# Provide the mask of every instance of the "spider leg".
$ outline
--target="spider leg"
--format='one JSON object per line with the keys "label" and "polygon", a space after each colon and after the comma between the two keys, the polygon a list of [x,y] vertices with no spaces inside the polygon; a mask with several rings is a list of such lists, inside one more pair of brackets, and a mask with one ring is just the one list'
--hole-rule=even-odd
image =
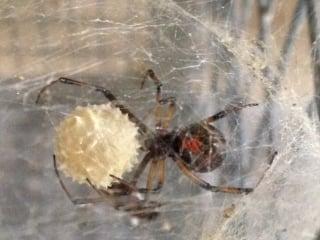
{"label": "spider leg", "polygon": [[156,158],[152,160],[150,168],[148,174],[146,188],[147,193],[151,191],[152,189],[153,182],[157,174],[157,168],[158,162],[157,164],[157,160]]}
{"label": "spider leg", "polygon": [[[60,77],[60,78],[50,83],[42,88],[39,93],[36,99],[36,104],[38,104],[44,92],[49,88],[57,83],[61,83],[66,84],[78,86],[85,86],[89,88],[91,88],[98,92],[102,93],[110,102],[113,102],[117,100],[115,96],[107,89],[101,86],[91,84],[68,78],[62,77]],[[124,114],[128,114],[130,120],[135,123],[139,126],[139,130],[143,133],[147,133],[151,132],[145,124],[139,119],[127,108],[124,105],[117,103],[114,106],[120,109],[120,111]]]}
{"label": "spider leg", "polygon": [[273,161],[277,155],[279,153],[276,151],[274,151],[270,157],[268,161],[268,165],[266,169],[264,171],[263,175],[262,175],[257,183],[255,188],[258,187],[264,178],[267,172],[271,166],[273,162]]}
{"label": "spider leg", "polygon": [[[155,192],[159,191],[162,187],[164,182],[165,174],[165,168],[164,159],[159,159],[155,158],[151,163],[150,169],[148,174],[147,183],[147,192]],[[156,177],[157,174],[159,178],[157,185],[155,188],[152,188],[153,182]]]}
{"label": "spider leg", "polygon": [[105,202],[105,199],[103,198],[76,198],[78,199],[73,199],[72,202],[74,205],[85,205],[99,203]]}
{"label": "spider leg", "polygon": [[166,169],[166,165],[165,158],[161,158],[158,162],[158,174],[159,178],[156,189],[160,190],[163,186],[164,185]]}
{"label": "spider leg", "polygon": [[236,106],[232,106],[228,107],[224,110],[217,113],[201,121],[202,122],[206,123],[210,123],[218,120],[225,117],[229,114],[231,113],[235,113],[240,111],[245,108],[249,107],[258,106],[258,103],[252,103],[250,104],[240,104]]}
{"label": "spider leg", "polygon": [[[176,111],[175,97],[169,97],[165,99],[161,99],[159,103],[158,101],[155,107],[154,112],[156,123],[156,127],[159,129],[167,129],[169,126],[173,118]],[[164,104],[168,104],[168,107],[166,111],[165,111],[163,106]]]}
{"label": "spider leg", "polygon": [[181,171],[192,181],[196,184],[205,189],[214,192],[218,192],[233,193],[237,194],[246,193],[252,192],[254,190],[251,188],[244,188],[232,187],[228,187],[214,186],[205,181],[193,173],[191,169],[186,165],[180,157],[176,156],[175,155],[175,159],[174,159],[178,166]]}
{"label": "spider leg", "polygon": [[137,214],[141,214],[150,213],[150,211],[154,211],[154,209],[162,206],[166,204],[162,203],[161,203],[154,201],[142,201],[144,202],[140,202],[133,204],[130,205],[130,204],[127,205],[122,207],[121,210],[122,210],[126,211],[131,212],[135,215]]}
{"label": "spider leg", "polygon": [[[133,179],[128,184],[131,186],[136,186],[137,183],[139,178],[144,171],[149,162],[151,161],[151,165],[148,174],[146,188],[136,188],[136,192],[137,191],[141,193],[155,193],[159,191],[162,187],[164,183],[165,177],[165,159],[163,158],[157,159],[159,158],[154,158],[154,154],[153,154],[149,152],[145,156],[139,165],[133,176]],[[159,177],[158,178],[157,186],[154,188],[152,188],[153,180],[154,182],[155,177]]]}
{"label": "spider leg", "polygon": [[153,157],[153,153],[152,155],[149,151],[144,157],[143,159],[138,166],[138,167],[133,176],[133,178],[131,182],[133,185],[137,185],[136,184],[139,178],[145,169],[149,162]]}
{"label": "spider leg", "polygon": [[146,219],[150,220],[156,218],[159,214],[158,210],[156,209],[166,204],[154,201],[140,200],[136,200],[131,203],[130,200],[125,204],[121,205],[116,208],[119,210],[128,212],[131,216],[136,217],[142,219]]}
{"label": "spider leg", "polygon": [[[175,102],[176,101],[175,97],[169,97],[163,98],[161,92],[162,84],[152,69],[148,69],[141,83],[141,90],[143,87],[145,82],[148,78],[152,79],[157,88],[156,97],[156,101],[157,103],[155,107],[154,113],[156,121],[156,125],[157,127],[167,129],[174,115],[176,109]],[[167,115],[163,117],[164,113],[162,106],[162,105],[166,105],[164,104],[169,104],[168,111],[164,114]]]}
{"label": "spider leg", "polygon": [[[163,158],[159,158],[161,159],[154,159],[151,163],[151,165],[148,174],[146,188],[138,188],[138,191],[141,193],[156,193],[160,191],[164,184],[165,176],[165,159]],[[157,182],[155,187],[153,189],[153,183],[157,176]]]}
{"label": "spider leg", "polygon": [[130,183],[123,179],[117,177],[113,175],[109,175],[113,178],[120,183],[121,191],[123,191],[123,186],[126,190],[125,194],[120,194],[116,195],[111,191],[119,189],[119,185],[114,187],[112,186],[105,192],[110,196],[112,201],[112,205],[113,205],[115,209],[128,212],[132,216],[140,218],[152,219],[160,214],[155,209],[165,204],[154,201],[149,201],[147,196],[142,199],[131,193],[140,192],[140,189],[138,189]]}
{"label": "spider leg", "polygon": [[55,173],[58,179],[61,186],[69,200],[75,205],[83,205],[97,203],[106,201],[102,198],[79,198],[73,199],[70,193],[67,189],[60,175],[59,171],[57,167],[56,158],[54,154],[53,156],[53,162]]}
{"label": "spider leg", "polygon": [[157,103],[161,104],[161,105],[165,104],[169,102],[174,102],[176,100],[175,97],[171,97],[163,98],[161,92],[162,84],[152,69],[148,69],[146,73],[141,84],[141,89],[143,88],[145,80],[148,78],[150,78],[155,82],[153,83],[157,86],[156,99]]}
{"label": "spider leg", "polygon": [[[136,187],[131,183],[130,183],[123,179],[115,176],[111,174],[110,176],[121,184],[123,184],[121,185],[127,189],[127,192],[136,192],[138,191]],[[108,189],[112,189],[112,185],[111,187]]]}
{"label": "spider leg", "polygon": [[163,125],[162,127],[166,129],[168,128],[173,118],[176,111],[176,105],[174,100],[170,100],[169,103],[167,111],[162,124]]}
{"label": "spider leg", "polygon": [[152,69],[148,69],[146,72],[144,77],[141,83],[140,89],[142,89],[146,80],[149,78],[151,78],[154,82],[157,87],[161,87],[162,85],[160,81],[157,77]]}
{"label": "spider leg", "polygon": [[56,84],[57,83],[62,83],[71,85],[82,86],[86,86],[90,88],[92,88],[99,92],[103,93],[103,94],[109,101],[113,101],[116,100],[116,97],[108,90],[103,87],[96,85],[91,84],[68,78],[62,77],[60,77],[60,78],[50,83],[42,88],[39,93],[36,100],[36,104],[38,104],[39,103],[43,93],[50,87]]}

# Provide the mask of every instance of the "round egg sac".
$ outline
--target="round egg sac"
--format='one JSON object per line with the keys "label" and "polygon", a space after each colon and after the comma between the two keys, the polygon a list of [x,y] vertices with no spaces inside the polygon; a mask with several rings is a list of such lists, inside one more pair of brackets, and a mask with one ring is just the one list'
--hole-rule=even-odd
{"label": "round egg sac", "polygon": [[106,188],[111,185],[112,179],[111,174],[118,177],[122,177],[125,172],[129,172],[137,162],[139,143],[137,139],[138,133],[138,129],[133,122],[128,119],[128,115],[122,114],[120,110],[114,107],[109,103],[101,105],[91,105],[84,107],[78,107],[65,118],[59,125],[56,130],[55,143],[55,153],[59,167],[64,173],[78,183],[83,183],[89,180],[92,184],[98,188]]}

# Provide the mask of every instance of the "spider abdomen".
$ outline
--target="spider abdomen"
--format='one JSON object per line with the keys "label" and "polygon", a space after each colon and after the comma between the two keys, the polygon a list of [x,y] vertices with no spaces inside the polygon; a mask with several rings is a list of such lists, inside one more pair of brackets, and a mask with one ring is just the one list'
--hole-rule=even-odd
{"label": "spider abdomen", "polygon": [[224,158],[225,148],[225,140],[221,132],[217,129],[210,125],[201,124],[195,123],[179,131],[176,138],[175,143],[175,148],[184,162],[195,172],[208,172],[212,171],[218,167],[222,164]]}

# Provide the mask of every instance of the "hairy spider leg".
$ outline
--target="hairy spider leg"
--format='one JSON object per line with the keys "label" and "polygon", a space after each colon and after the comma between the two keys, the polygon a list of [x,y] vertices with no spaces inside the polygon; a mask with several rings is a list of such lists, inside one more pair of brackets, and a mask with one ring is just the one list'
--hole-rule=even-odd
{"label": "hairy spider leg", "polygon": [[165,158],[160,158],[162,159],[158,160],[158,165],[157,167],[159,171],[158,173],[159,179],[158,184],[155,189],[157,190],[155,191],[158,191],[163,187],[165,179],[166,167],[166,165]]}
{"label": "hairy spider leg", "polygon": [[157,174],[158,176],[157,168],[158,162],[158,158],[156,157],[154,157],[151,162],[150,167],[148,174],[146,188],[147,188],[147,192],[151,190],[152,189],[153,181],[156,177]]}
{"label": "hairy spider leg", "polygon": [[[59,78],[59,79],[52,82],[42,88],[39,93],[36,100],[36,104],[38,104],[39,103],[43,93],[49,88],[55,84],[58,83],[68,84],[78,86],[85,86],[93,89],[98,92],[101,92],[110,102],[114,102],[118,99],[107,89],[103,87],[72,79],[63,77]],[[147,133],[151,133],[152,131],[138,118],[127,108],[124,105],[117,103],[114,106],[120,109],[120,111],[124,114],[128,114],[130,120],[138,125],[140,133],[146,134]]]}
{"label": "hairy spider leg", "polygon": [[[164,183],[165,177],[165,158],[163,155],[160,159],[159,157],[161,156],[156,156],[150,152],[148,152],[138,166],[137,170],[135,171],[131,182],[130,181],[130,185],[135,186],[136,186],[137,183],[139,178],[142,174],[146,168],[149,163],[150,163],[150,168],[148,172],[146,188],[136,188],[138,192],[143,193],[155,193],[160,191]],[[156,179],[157,176],[158,178],[156,183],[156,187],[152,188],[154,180]]]}
{"label": "hairy spider leg", "polygon": [[119,210],[128,212],[132,216],[143,218],[151,219],[159,215],[159,212],[155,210],[155,209],[164,205],[166,203],[161,203],[154,201],[141,200],[138,198],[133,196],[130,201],[121,201],[120,198],[126,198],[130,199],[131,195],[131,191],[133,192],[137,190],[128,183],[122,179],[119,178],[112,175],[111,176],[122,184],[128,189],[129,193],[123,196],[113,196],[108,190],[98,189],[87,179],[88,184],[102,197],[96,198],[79,198],[73,199],[70,193],[67,189],[60,175],[57,165],[55,155],[53,155],[53,162],[56,175],[59,180],[60,185],[64,191],[69,200],[75,205],[84,205],[104,202],[108,201],[112,203],[113,207]]}
{"label": "hairy spider leg", "polygon": [[[101,197],[97,198],[79,198],[73,199],[71,195],[63,181],[60,175],[59,171],[57,167],[56,158],[54,154],[53,157],[53,161],[55,172],[56,175],[62,188],[70,201],[75,205],[83,205],[97,203],[104,202],[109,198],[107,197],[112,197],[112,194],[107,190],[101,189],[95,188],[97,187],[93,185],[89,179],[86,180],[87,182]],[[113,175],[109,175],[119,182],[126,188],[128,193],[134,192],[134,191],[138,192],[135,187],[132,186],[124,180]]]}
{"label": "hairy spider leg", "polygon": [[260,104],[256,103],[253,103],[249,104],[240,104],[236,106],[230,106],[226,108],[226,109],[215,114],[201,121],[201,122],[206,123],[210,123],[216,121],[225,117],[229,114],[238,112],[245,108],[250,107],[257,106]]}
{"label": "hairy spider leg", "polygon": [[149,220],[153,219],[159,215],[159,213],[156,209],[166,204],[154,201],[142,201],[134,203],[124,205],[117,208],[119,210],[128,212],[131,216],[140,218],[145,219],[149,219]]}
{"label": "hairy spider leg", "polygon": [[166,130],[169,126],[174,117],[176,110],[176,106],[175,101],[170,101],[168,107],[167,116],[163,122],[164,128],[166,128]]}
{"label": "hairy spider leg", "polygon": [[161,104],[166,104],[166,103],[171,101],[175,101],[175,97],[170,97],[164,98],[163,99],[161,90],[162,88],[162,84],[159,79],[156,75],[152,69],[148,69],[146,73],[144,78],[141,84],[141,89],[143,88],[145,80],[149,78],[151,78],[156,86],[157,86],[156,99],[157,102]]}
{"label": "hairy spider leg", "polygon": [[265,169],[262,175],[257,183],[255,188],[258,187],[264,178],[266,174],[271,166],[274,160],[278,153],[279,152],[275,151],[270,155],[267,168]]}
{"label": "hairy spider leg", "polygon": [[[145,75],[141,83],[141,90],[143,87],[145,82],[148,78],[152,79],[157,88],[156,95],[156,103],[157,103],[154,109],[154,113],[156,122],[156,127],[164,129],[168,128],[171,121],[175,113],[176,108],[175,103],[176,100],[175,97],[169,97],[163,98],[162,95],[162,84],[161,82],[152,69],[148,69],[150,70],[147,70]],[[168,108],[166,112],[164,110],[162,105],[165,105],[168,104]]]}
{"label": "hairy spider leg", "polygon": [[103,198],[79,198],[73,199],[73,198],[65,185],[60,175],[59,171],[57,167],[56,158],[54,154],[53,157],[53,162],[55,173],[59,181],[60,185],[64,191],[69,200],[75,205],[83,205],[96,203],[103,202],[106,200]]}
{"label": "hairy spider leg", "polygon": [[116,176],[112,174],[110,174],[110,178],[111,177],[125,186],[128,190],[128,191],[132,192],[137,190],[134,186],[125,180]]}
{"label": "hairy spider leg", "polygon": [[157,103],[157,105],[155,107],[154,113],[156,121],[156,127],[161,130],[161,129],[163,130],[168,129],[176,111],[176,105],[174,100],[170,100],[167,102],[165,102],[169,104],[168,105],[167,109],[165,111],[163,104]]}
{"label": "hairy spider leg", "polygon": [[[113,206],[118,210],[125,211],[130,213],[130,215],[135,216],[141,218],[146,218],[151,219],[157,216],[158,216],[159,212],[155,210],[155,209],[164,205],[166,203],[162,203],[154,201],[150,201],[148,200],[148,196],[145,196],[143,200],[138,197],[131,194],[141,192],[140,189],[138,189],[130,183],[123,179],[115,176],[113,175],[109,175],[113,178],[128,190],[127,194],[121,194],[117,197],[117,201],[113,201]],[[108,190],[110,191],[102,191],[106,193],[105,194],[113,196],[108,192],[113,190],[113,189],[112,185]]]}
{"label": "hairy spider leg", "polygon": [[[156,154],[152,153],[147,153],[147,154],[139,165],[133,177],[132,183],[136,185],[139,178],[144,171],[147,165],[150,163],[150,167],[147,179],[146,188],[138,188],[139,192],[146,193],[152,193],[159,192],[164,184],[165,178],[165,156],[160,156]],[[154,109],[154,113],[156,122],[156,126],[158,131],[166,130],[169,126],[174,116],[176,109],[175,98],[171,97],[163,98],[161,92],[162,85],[160,81],[156,75],[153,70],[149,69],[146,73],[142,81],[141,85],[141,89],[142,89],[147,78],[151,78],[157,87],[156,98],[156,105]],[[157,184],[153,189],[153,184],[157,177]],[[168,104],[167,110],[164,112],[164,105]]]}
{"label": "hairy spider leg", "polygon": [[132,186],[133,185],[136,185],[139,178],[144,171],[150,160],[152,160],[153,156],[154,155],[150,152],[148,152],[144,157],[142,161],[139,164],[135,172],[131,181]]}
{"label": "hairy spider leg", "polygon": [[143,89],[145,81],[150,77],[150,78],[154,81],[155,85],[159,86],[163,86],[162,85],[160,81],[156,76],[153,70],[152,69],[148,69],[145,74],[143,79],[142,80],[141,84],[140,89]]}
{"label": "hairy spider leg", "polygon": [[250,188],[232,187],[214,186],[205,181],[193,173],[192,169],[186,165],[182,159],[176,154],[174,154],[174,160],[177,164],[179,168],[182,172],[183,173],[196,184],[205,189],[213,192],[217,192],[232,193],[239,194],[246,193],[246,194],[251,192],[258,187],[264,178],[267,172],[271,166],[275,158],[278,153],[279,152],[275,151],[274,152],[270,157],[268,161],[268,165],[264,172],[257,183],[255,188]]}
{"label": "hairy spider leg", "polygon": [[254,188],[248,188],[232,187],[228,187],[214,186],[205,181],[193,173],[192,169],[188,167],[180,157],[176,154],[175,154],[174,158],[173,158],[176,163],[183,174],[187,176],[191,181],[203,188],[210,191],[215,192],[236,193],[234,194],[248,193],[252,192]]}
{"label": "hairy spider leg", "polygon": [[[164,156],[160,156],[156,157],[152,160],[150,168],[148,174],[146,189],[140,188],[139,191],[142,192],[146,191],[147,193],[152,192],[159,192],[162,187],[164,183],[165,177],[165,160]],[[154,180],[157,178],[155,177],[158,177],[157,182],[157,184],[155,188],[152,188]]]}

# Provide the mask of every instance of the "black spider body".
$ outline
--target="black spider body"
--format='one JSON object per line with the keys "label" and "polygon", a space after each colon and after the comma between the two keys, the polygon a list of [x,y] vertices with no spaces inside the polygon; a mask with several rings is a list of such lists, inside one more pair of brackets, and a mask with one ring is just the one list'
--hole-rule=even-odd
{"label": "black spider body", "polygon": [[176,129],[169,132],[164,129],[158,129],[154,135],[146,140],[144,144],[147,150],[155,156],[162,156],[166,158],[169,157],[175,159],[175,155],[178,155],[191,170],[195,172],[208,172],[212,171],[221,165],[225,156],[226,145],[225,147],[226,140],[221,132],[213,126],[204,124],[195,123],[181,129]]}

